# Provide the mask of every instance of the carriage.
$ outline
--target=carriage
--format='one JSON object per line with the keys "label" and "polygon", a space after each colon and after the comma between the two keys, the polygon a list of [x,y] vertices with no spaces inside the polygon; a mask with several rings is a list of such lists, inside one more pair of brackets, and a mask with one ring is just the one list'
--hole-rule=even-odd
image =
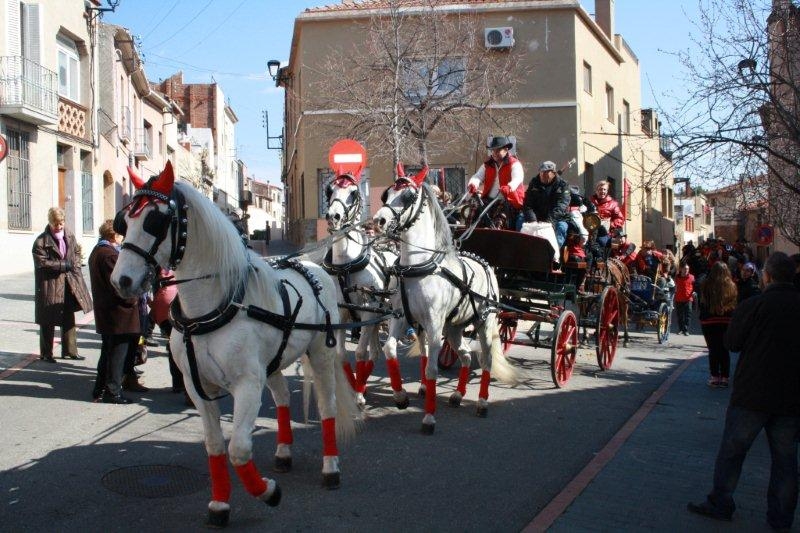
{"label": "carriage", "polygon": [[631,275],[630,288],[627,292],[628,316],[629,320],[635,324],[639,331],[646,326],[654,327],[659,344],[666,343],[669,338],[674,292],[662,282],[656,281],[651,277],[642,275]]}
{"label": "carriage", "polygon": [[[500,310],[498,316],[503,347],[506,352],[513,345],[550,348],[551,379],[557,388],[565,387],[574,369],[579,340],[587,341],[587,329],[593,329],[598,364],[601,370],[610,369],[616,353],[619,321],[619,295],[616,287],[599,275],[591,274],[588,293],[578,289],[586,273],[587,263],[566,263],[561,271],[552,270],[552,248],[547,240],[522,233],[499,229],[475,229],[461,243],[461,249],[485,258],[494,269],[498,281]],[[446,346],[439,355],[439,366],[446,368],[455,363],[455,356]],[[532,321],[533,325],[522,338],[518,338],[518,326],[521,321]],[[553,331],[549,336],[543,332],[542,324],[553,324]]]}

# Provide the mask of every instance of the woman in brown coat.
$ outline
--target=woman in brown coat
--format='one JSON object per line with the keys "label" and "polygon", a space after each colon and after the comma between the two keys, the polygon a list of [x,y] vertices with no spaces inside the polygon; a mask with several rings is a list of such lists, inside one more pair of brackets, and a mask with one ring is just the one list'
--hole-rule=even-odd
{"label": "woman in brown coat", "polygon": [[61,333],[61,357],[78,360],[85,359],[77,352],[77,334],[75,326],[74,311],[81,310],[85,313],[92,310],[92,300],[81,273],[77,242],[73,233],[64,230],[65,214],[61,208],[53,207],[48,212],[48,225],[43,233],[36,238],[32,251],[35,270],[35,322],[40,325],[40,359],[48,362],[55,363],[53,356],[53,343],[55,326],[59,326]]}

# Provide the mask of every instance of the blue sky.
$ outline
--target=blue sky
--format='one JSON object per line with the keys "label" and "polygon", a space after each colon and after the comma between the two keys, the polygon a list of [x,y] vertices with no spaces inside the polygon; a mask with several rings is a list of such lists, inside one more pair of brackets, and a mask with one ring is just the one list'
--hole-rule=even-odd
{"label": "blue sky", "polygon": [[[148,78],[156,82],[182,69],[186,83],[207,83],[216,80],[239,118],[236,131],[237,153],[257,179],[280,185],[280,165],[277,150],[267,150],[266,133],[262,125],[262,110],[269,110],[271,135],[279,134],[283,108],[283,90],[275,87],[266,72],[266,61],[275,57],[285,63],[288,57],[295,17],[307,7],[335,3],[339,0],[122,0],[115,13],[106,13],[103,21],[127,27],[139,39]],[[697,16],[698,0],[616,0],[615,30],[623,36],[639,59],[642,75],[642,99],[644,107],[668,107],[670,103],[663,94],[684,92],[681,81],[684,72],[673,53],[688,46],[687,35],[693,30],[691,19]],[[594,13],[594,0],[580,0],[589,13]]]}

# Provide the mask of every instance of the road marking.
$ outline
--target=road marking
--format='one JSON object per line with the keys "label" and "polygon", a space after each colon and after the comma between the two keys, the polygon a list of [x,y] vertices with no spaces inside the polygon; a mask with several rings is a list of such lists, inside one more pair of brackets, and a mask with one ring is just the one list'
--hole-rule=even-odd
{"label": "road marking", "polygon": [[595,456],[537,515],[522,531],[526,533],[545,531],[558,519],[592,481],[615,456],[623,445],[685,370],[698,358],[707,352],[702,351],[691,354],[661,385],[658,389],[651,394],[621,428]]}
{"label": "road marking", "polygon": [[[22,361],[0,373],[0,381],[12,375],[28,366],[31,363],[39,359],[39,354],[28,354]],[[76,327],[80,329],[92,322],[94,317],[93,311],[91,311],[84,315],[80,320],[76,321]],[[55,345],[60,344],[60,338],[55,338],[54,341]],[[6,323],[10,321],[2,321]]]}

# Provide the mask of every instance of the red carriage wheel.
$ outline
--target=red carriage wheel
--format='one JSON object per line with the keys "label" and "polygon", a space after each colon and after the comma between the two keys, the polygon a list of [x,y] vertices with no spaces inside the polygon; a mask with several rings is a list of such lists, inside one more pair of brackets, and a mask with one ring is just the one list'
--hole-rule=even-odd
{"label": "red carriage wheel", "polygon": [[618,293],[615,287],[611,286],[607,286],[603,291],[600,300],[598,322],[596,332],[596,337],[597,343],[596,347],[597,361],[601,370],[607,370],[611,368],[616,353],[619,329],[619,320],[620,316],[619,309]]}
{"label": "red carriage wheel", "polygon": [[444,370],[450,369],[458,359],[458,354],[445,339],[438,355],[437,362],[439,369]]}
{"label": "red carriage wheel", "polygon": [[517,321],[509,319],[500,319],[500,323],[499,332],[504,353],[507,353],[511,347],[517,331]]}
{"label": "red carriage wheel", "polygon": [[553,334],[553,341],[551,349],[551,374],[553,381],[557,388],[561,388],[565,386],[572,374],[577,353],[578,339],[578,330],[576,318],[572,311],[566,310],[561,313],[555,327]]}

